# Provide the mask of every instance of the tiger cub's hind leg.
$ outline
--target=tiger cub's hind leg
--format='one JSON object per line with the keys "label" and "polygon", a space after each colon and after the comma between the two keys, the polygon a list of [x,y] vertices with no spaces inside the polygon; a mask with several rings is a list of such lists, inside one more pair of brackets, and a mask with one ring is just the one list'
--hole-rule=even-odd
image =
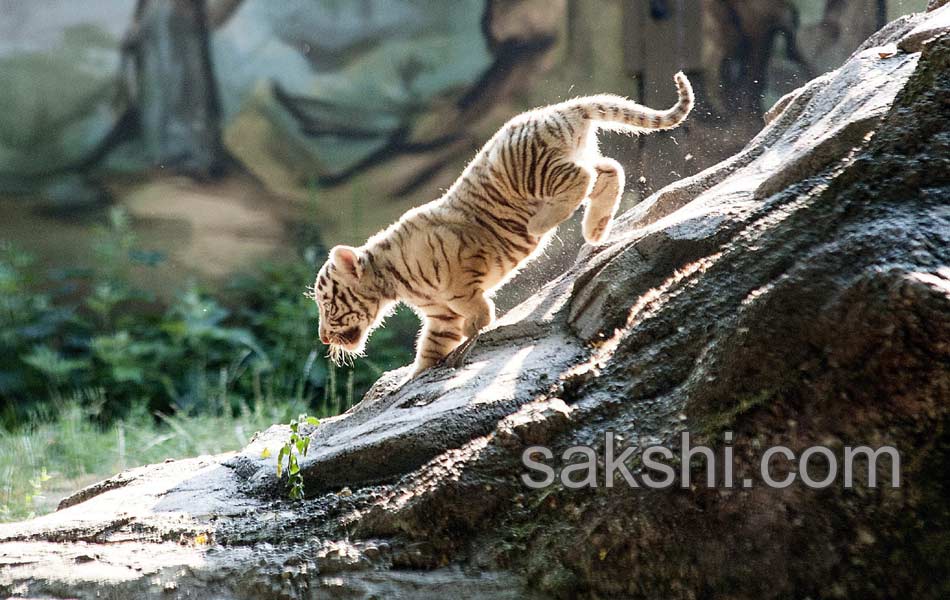
{"label": "tiger cub's hind leg", "polygon": [[473,337],[486,327],[493,323],[495,315],[495,308],[492,300],[486,297],[481,289],[472,291],[471,297],[449,301],[449,307],[454,311],[464,317],[463,334],[467,337]]}
{"label": "tiger cub's hind leg", "polygon": [[597,177],[590,195],[589,202],[586,208],[582,224],[582,230],[585,240],[592,244],[600,242],[608,236],[613,217],[618,209],[624,186],[624,171],[621,165],[613,159],[600,157],[592,165]]}
{"label": "tiger cub's hind leg", "polygon": [[536,213],[532,216],[527,225],[528,232],[534,236],[542,236],[569,218],[588,195],[594,181],[594,173],[588,166],[575,163],[564,162],[554,164],[547,169],[539,187],[543,199]]}

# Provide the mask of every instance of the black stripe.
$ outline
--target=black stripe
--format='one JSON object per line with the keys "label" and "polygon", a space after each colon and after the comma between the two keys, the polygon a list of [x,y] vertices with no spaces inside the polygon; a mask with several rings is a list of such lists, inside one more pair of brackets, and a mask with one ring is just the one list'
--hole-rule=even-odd
{"label": "black stripe", "polygon": [[543,189],[545,197],[551,198],[555,196],[556,190],[554,182],[556,178],[559,183],[564,172],[570,165],[568,163],[561,161],[548,171],[546,180]]}
{"label": "black stripe", "polygon": [[440,331],[430,330],[429,332],[430,336],[434,336],[439,338],[448,339],[455,341],[460,341],[462,337],[459,333],[449,330]]}
{"label": "black stripe", "polygon": [[436,235],[436,239],[439,241],[440,249],[440,250],[447,265],[449,264],[449,260],[445,247],[444,242],[440,236]]}
{"label": "black stripe", "polygon": [[567,128],[569,132],[569,138],[573,140],[574,132],[575,134],[574,128],[569,121],[564,115],[560,113],[556,113],[555,116],[559,121],[563,119],[564,125],[562,126]]}
{"label": "black stripe", "polygon": [[426,242],[432,255],[431,260],[435,278],[437,282],[441,283],[440,268],[439,264],[435,256],[436,250],[434,245],[431,240],[431,234],[426,237]]}
{"label": "black stripe", "polygon": [[419,270],[419,277],[431,288],[435,289],[437,287],[424,275],[424,270],[420,262],[416,259],[416,265]]}
{"label": "black stripe", "polygon": [[492,228],[489,224],[485,222],[476,215],[474,215],[475,221],[483,228],[494,236],[501,244],[503,250],[508,251],[512,249],[525,255],[530,254],[530,249],[519,245],[505,238]]}
{"label": "black stripe", "polygon": [[528,166],[526,177],[526,193],[533,196],[535,192],[535,176],[538,167],[538,163],[542,157],[541,152],[541,148],[536,143],[536,139],[532,139],[530,143],[530,151],[531,159]]}
{"label": "black stripe", "polygon": [[462,317],[456,313],[452,313],[451,315],[437,314],[430,314],[425,317],[429,318],[444,322],[449,322],[456,321]]}
{"label": "black stripe", "polygon": [[523,142],[523,152],[525,159],[522,165],[521,178],[521,187],[523,194],[528,195],[529,179],[531,168],[535,160],[534,153],[534,141],[533,136],[526,135]]}
{"label": "black stripe", "polygon": [[396,279],[408,290],[412,290],[414,287],[392,266],[388,266],[387,271]]}
{"label": "black stripe", "polygon": [[490,181],[486,180],[482,182],[482,188],[489,196],[491,202],[506,206],[517,212],[521,213],[527,218],[529,212],[525,208],[508,201],[502,192]]}

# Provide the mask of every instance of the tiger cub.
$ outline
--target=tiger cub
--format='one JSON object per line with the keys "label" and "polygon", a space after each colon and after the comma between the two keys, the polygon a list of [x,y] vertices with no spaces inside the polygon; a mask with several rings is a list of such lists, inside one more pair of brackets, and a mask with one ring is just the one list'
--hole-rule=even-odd
{"label": "tiger cub", "polygon": [[624,170],[617,161],[599,155],[596,136],[598,129],[615,129],[633,132],[674,128],[686,118],[694,103],[692,87],[683,72],[674,76],[679,99],[672,108],[659,112],[613,94],[582,97],[521,114],[508,122],[488,141],[442,198],[406,212],[398,221],[370,238],[362,247],[335,246],[319,272],[310,293],[319,306],[319,336],[336,362],[362,351],[368,335],[400,300],[412,306],[425,321],[417,343],[414,375],[442,361],[458,348],[451,360],[458,363],[479,332],[494,321],[494,307],[490,296],[539,250],[554,229],[586,201],[582,227],[584,238],[593,245],[607,236],[624,187]]}

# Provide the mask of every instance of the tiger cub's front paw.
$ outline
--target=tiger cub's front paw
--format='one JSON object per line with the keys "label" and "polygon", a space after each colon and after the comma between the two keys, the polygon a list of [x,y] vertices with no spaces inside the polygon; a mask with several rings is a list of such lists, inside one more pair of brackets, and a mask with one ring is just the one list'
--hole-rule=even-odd
{"label": "tiger cub's front paw", "polygon": [[596,220],[585,218],[583,224],[583,235],[586,241],[591,244],[596,244],[607,238],[609,234],[612,220],[609,215]]}

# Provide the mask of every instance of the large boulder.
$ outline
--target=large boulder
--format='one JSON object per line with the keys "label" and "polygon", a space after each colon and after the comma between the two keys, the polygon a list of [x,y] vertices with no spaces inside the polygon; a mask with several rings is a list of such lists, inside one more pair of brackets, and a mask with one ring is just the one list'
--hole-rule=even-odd
{"label": "large boulder", "polygon": [[[311,452],[301,463],[308,498],[291,502],[274,476],[274,455],[289,433],[284,425],[272,427],[239,453],[177,461],[131,470],[73,495],[54,514],[0,528],[0,593],[17,597],[149,598],[518,597],[944,598],[950,593],[947,496],[950,387],[950,140],[947,113],[950,90],[950,7],[896,20],[863,44],[838,70],[813,80],[784,100],[762,132],[737,156],[658,192],[624,215],[609,243],[585,250],[571,269],[500,319],[459,370],[437,369],[404,384],[405,370],[386,374],[354,409],[311,430]],[[544,444],[557,456],[572,446],[589,445],[603,458],[607,431],[623,446],[663,445],[678,453],[685,431],[691,442],[734,454],[735,487],[707,487],[701,464],[685,468],[694,485],[652,489],[604,481],[601,457],[597,488],[572,489],[559,478],[542,490],[522,482],[524,448]],[[840,457],[845,446],[895,447],[900,453],[900,488],[890,487],[891,464],[878,460],[873,488],[865,465],[855,471],[855,487],[845,488],[840,476],[827,487],[768,487],[757,471],[763,450],[778,444],[796,453],[821,444]],[[778,460],[771,475],[781,480],[791,467]],[[644,474],[640,460],[628,463],[635,478]],[[820,460],[810,474],[822,479]]]}
{"label": "large boulder", "polygon": [[60,0],[10,0],[3,3],[3,15],[0,19],[0,78],[5,83],[0,90],[0,192],[19,191],[35,186],[37,179],[78,167],[97,150],[119,121],[125,107],[115,103],[119,93],[120,51],[121,39],[134,11],[135,0],[106,0],[88,4],[80,10],[65,9]]}

